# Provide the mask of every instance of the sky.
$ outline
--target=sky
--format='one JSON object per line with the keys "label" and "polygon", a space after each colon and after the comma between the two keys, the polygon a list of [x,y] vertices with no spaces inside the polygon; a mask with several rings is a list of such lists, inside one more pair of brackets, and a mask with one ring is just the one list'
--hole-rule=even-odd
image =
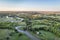
{"label": "sky", "polygon": [[0,0],[0,11],[60,11],[60,0]]}

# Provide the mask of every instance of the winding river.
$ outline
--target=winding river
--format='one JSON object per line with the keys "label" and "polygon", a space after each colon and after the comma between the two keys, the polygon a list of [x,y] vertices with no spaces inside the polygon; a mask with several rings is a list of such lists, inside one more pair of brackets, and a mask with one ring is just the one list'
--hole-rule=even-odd
{"label": "winding river", "polygon": [[[14,28],[20,33],[23,33],[32,40],[41,40],[31,34],[27,31],[22,30],[18,29],[24,26],[18,26]],[[21,18],[20,22],[22,22],[24,20]]]}

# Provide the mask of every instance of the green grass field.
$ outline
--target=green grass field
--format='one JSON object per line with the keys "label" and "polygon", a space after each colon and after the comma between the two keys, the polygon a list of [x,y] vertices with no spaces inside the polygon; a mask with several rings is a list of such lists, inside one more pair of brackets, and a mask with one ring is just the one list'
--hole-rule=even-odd
{"label": "green grass field", "polygon": [[[4,29],[0,29],[0,40],[7,40],[7,36],[8,38],[8,40],[30,40],[27,36],[21,33],[17,33],[13,30]],[[21,36],[19,35],[22,34]]]}

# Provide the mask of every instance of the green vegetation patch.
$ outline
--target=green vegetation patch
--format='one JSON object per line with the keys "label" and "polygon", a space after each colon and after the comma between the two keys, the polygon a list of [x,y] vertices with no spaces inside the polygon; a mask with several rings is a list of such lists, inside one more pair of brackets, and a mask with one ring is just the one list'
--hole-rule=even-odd
{"label": "green vegetation patch", "polygon": [[7,37],[9,37],[9,33],[14,32],[13,30],[4,29],[0,29],[0,40],[6,40]]}
{"label": "green vegetation patch", "polygon": [[55,36],[53,33],[46,31],[40,30],[39,32],[41,33],[39,35],[42,40],[60,40],[60,38]]}

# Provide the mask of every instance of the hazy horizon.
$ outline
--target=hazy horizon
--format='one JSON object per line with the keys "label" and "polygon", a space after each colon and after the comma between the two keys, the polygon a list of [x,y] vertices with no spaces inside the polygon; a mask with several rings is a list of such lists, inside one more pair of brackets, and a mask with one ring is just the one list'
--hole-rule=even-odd
{"label": "hazy horizon", "polygon": [[0,0],[0,11],[60,11],[60,6],[59,3],[60,5],[60,0]]}

